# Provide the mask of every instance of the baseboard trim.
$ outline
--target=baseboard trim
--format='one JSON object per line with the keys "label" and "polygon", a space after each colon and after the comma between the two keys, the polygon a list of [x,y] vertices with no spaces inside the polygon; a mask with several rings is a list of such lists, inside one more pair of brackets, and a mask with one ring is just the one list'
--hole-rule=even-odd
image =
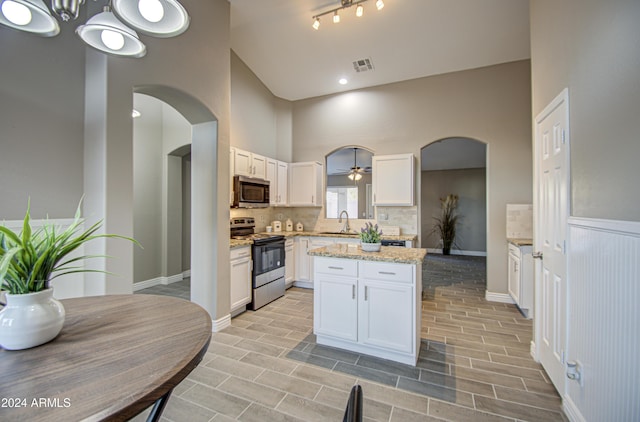
{"label": "baseboard trim", "polygon": [[148,288],[153,287],[157,285],[166,285],[182,281],[185,277],[183,272],[179,274],[174,275],[167,277],[158,277],[151,279],[139,282],[133,283],[133,291],[137,291]]}
{"label": "baseboard trim", "polygon": [[486,291],[485,294],[485,298],[487,301],[498,302],[502,303],[515,304],[515,302],[512,297],[508,294],[504,293],[498,293]]}
{"label": "baseboard trim", "polygon": [[293,284],[294,287],[305,288],[309,289],[313,289],[313,283],[311,282],[298,281],[294,281]]}
{"label": "baseboard trim", "polygon": [[231,326],[231,316],[232,315],[228,314],[224,316],[223,317],[216,320],[212,320],[212,332],[218,332],[230,326]]}
{"label": "baseboard trim", "polygon": [[179,282],[183,280],[183,274],[181,273],[170,276],[166,277],[165,276],[163,284],[167,285],[172,283]]}
{"label": "baseboard trim", "polygon": [[158,277],[156,278],[147,280],[139,282],[137,282],[133,284],[133,291],[137,291],[148,288],[158,285],[163,284],[162,281],[163,277]]}
{"label": "baseboard trim", "polygon": [[564,394],[562,402],[562,408],[569,421],[574,422],[586,422],[586,420],[568,394]]}
{"label": "baseboard trim", "polygon": [[[482,256],[486,257],[488,253],[481,251],[477,251],[457,250],[452,250],[450,251],[451,255],[475,256]],[[427,248],[427,253],[436,254],[442,254],[442,249],[432,248]]]}
{"label": "baseboard trim", "polygon": [[191,270],[189,269],[190,270],[186,270],[182,272],[182,275],[183,279],[186,278],[190,278],[191,276]]}

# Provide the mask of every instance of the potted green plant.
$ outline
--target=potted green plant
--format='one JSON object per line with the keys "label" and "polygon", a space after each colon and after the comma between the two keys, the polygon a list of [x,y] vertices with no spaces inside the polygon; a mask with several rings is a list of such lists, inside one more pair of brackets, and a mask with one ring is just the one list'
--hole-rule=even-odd
{"label": "potted green plant", "polygon": [[449,194],[444,198],[440,198],[441,206],[441,214],[440,218],[434,217],[435,223],[432,233],[435,232],[440,236],[443,247],[442,251],[443,255],[449,255],[452,246],[457,246],[455,242],[457,225],[458,221],[458,216],[455,211],[457,207],[458,200],[458,196],[453,194]]}
{"label": "potted green plant", "polygon": [[6,305],[0,312],[0,346],[6,349],[13,350],[25,349],[46,343],[56,337],[62,328],[64,322],[65,312],[62,304],[53,297],[52,280],[66,274],[82,272],[104,272],[99,270],[87,269],[78,265],[82,261],[96,256],[70,256],[70,254],[89,241],[99,238],[121,238],[137,243],[134,239],[114,234],[96,234],[103,224],[101,220],[82,232],[81,204],[78,207],[73,222],[64,231],[53,223],[48,222],[35,230],[31,227],[30,206],[28,205],[21,230],[18,234],[5,226],[0,226],[0,290],[5,291]]}
{"label": "potted green plant", "polygon": [[383,233],[379,229],[377,224],[373,225],[371,222],[367,222],[361,230],[359,234],[361,242],[361,247],[363,251],[368,252],[376,252],[380,251],[381,245],[381,237]]}

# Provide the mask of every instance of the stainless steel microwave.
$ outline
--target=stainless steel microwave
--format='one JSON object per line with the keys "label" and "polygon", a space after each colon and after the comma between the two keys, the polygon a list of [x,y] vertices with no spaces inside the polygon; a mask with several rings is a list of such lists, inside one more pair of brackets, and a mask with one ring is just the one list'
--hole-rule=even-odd
{"label": "stainless steel microwave", "polygon": [[233,183],[233,202],[232,207],[237,208],[248,208],[269,207],[270,199],[269,193],[270,189],[270,181],[256,178],[251,178],[243,176],[234,176]]}

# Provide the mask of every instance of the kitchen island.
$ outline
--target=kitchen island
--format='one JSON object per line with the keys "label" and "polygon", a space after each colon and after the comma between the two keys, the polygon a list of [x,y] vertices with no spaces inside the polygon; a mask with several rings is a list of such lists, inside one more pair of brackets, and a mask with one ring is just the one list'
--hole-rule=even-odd
{"label": "kitchen island", "polygon": [[318,344],[327,345],[412,365],[416,364],[420,347],[422,282],[421,277],[422,262],[426,253],[426,249],[391,247],[382,247],[380,252],[364,252],[357,244],[334,244],[308,251],[314,260],[314,331]]}

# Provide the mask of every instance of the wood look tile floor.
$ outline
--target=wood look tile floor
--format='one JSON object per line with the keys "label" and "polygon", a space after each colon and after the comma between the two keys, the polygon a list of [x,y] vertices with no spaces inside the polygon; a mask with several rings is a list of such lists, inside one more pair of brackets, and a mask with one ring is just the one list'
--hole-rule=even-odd
{"label": "wood look tile floor", "polygon": [[[199,366],[175,389],[163,415],[164,421],[341,421],[351,387],[357,383],[363,388],[365,421],[567,421],[561,410],[561,401],[541,366],[532,360],[529,351],[532,329],[532,321],[524,319],[515,306],[485,301],[484,259],[449,258],[435,255],[429,257],[423,270],[424,284],[421,350],[418,365],[414,367],[316,344],[312,332],[313,290],[290,288],[284,297],[254,312],[248,311],[232,319],[231,327],[213,335],[207,354]],[[142,421],[147,416],[145,412],[134,419]]]}

